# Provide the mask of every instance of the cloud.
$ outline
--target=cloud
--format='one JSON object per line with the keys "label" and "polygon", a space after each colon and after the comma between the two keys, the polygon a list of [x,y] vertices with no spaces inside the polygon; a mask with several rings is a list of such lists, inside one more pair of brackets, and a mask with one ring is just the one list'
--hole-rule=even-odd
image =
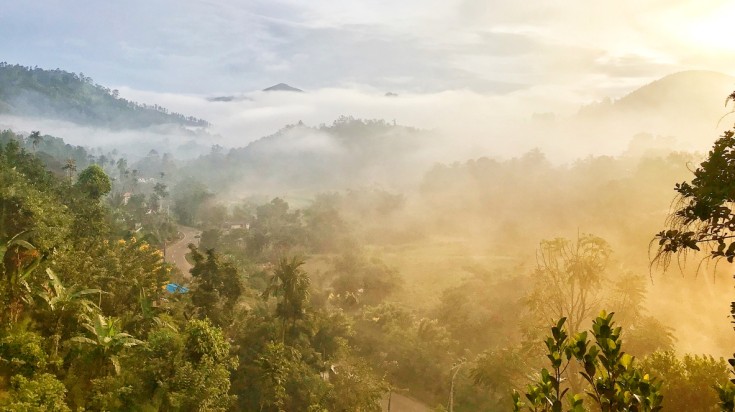
{"label": "cloud", "polygon": [[[548,86],[523,89],[503,95],[489,95],[466,90],[460,90],[431,93],[403,93],[395,97],[386,97],[381,89],[322,89],[301,93],[275,92],[252,92],[230,102],[210,102],[205,96],[195,95],[162,94],[121,88],[120,93],[127,98],[162,105],[178,112],[187,113],[210,120],[214,125],[212,131],[220,137],[217,143],[230,147],[242,147],[259,138],[274,133],[285,125],[301,122],[311,126],[330,124],[340,116],[345,115],[366,119],[382,119],[435,132],[431,141],[426,143],[427,148],[441,154],[442,161],[452,161],[483,156],[513,157],[535,148],[540,148],[554,160],[567,161],[590,154],[618,154],[624,151],[630,138],[639,131],[633,123],[630,130],[616,127],[589,134],[592,125],[578,125],[573,120],[578,109],[575,94],[565,89]],[[534,113],[554,113],[552,123],[535,121]]]}
{"label": "cloud", "polygon": [[[18,2],[8,4],[0,17],[0,43],[7,61],[82,72],[105,84],[126,84],[138,89],[185,93],[242,92],[261,89],[273,83],[286,82],[310,89],[358,85],[385,89],[399,86],[403,92],[437,92],[462,88],[487,93],[507,93],[514,90],[550,85],[578,88],[591,77],[653,78],[686,68],[730,69],[735,50],[720,47],[726,40],[707,48],[707,42],[715,42],[717,33],[705,30],[730,12],[724,1],[683,1],[676,4],[659,0],[592,3],[580,0],[544,1],[530,3],[471,0],[341,1],[260,0],[244,2],[230,0],[95,2],[49,0],[42,3]],[[586,92],[601,98],[608,90]],[[631,55],[646,60],[632,65]]]}

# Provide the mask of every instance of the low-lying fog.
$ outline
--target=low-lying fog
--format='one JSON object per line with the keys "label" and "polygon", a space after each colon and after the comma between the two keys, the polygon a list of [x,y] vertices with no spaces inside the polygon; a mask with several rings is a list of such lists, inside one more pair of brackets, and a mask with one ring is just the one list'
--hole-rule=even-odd
{"label": "low-lying fog", "polygon": [[[425,148],[428,153],[427,163],[458,161],[480,156],[507,158],[538,148],[553,162],[567,162],[590,155],[618,155],[625,151],[636,134],[643,132],[666,138],[666,149],[704,152],[712,140],[730,121],[727,117],[719,121],[728,111],[721,103],[729,92],[720,79],[717,87],[708,86],[695,101],[686,101],[686,96],[672,99],[671,92],[679,87],[697,91],[697,81],[706,83],[713,74],[702,72],[685,79],[673,79],[663,93],[655,90],[643,100],[652,105],[642,110],[635,110],[605,101],[581,101],[579,95],[556,86],[536,87],[505,94],[483,94],[467,90],[454,90],[424,94],[392,92],[367,88],[331,88],[299,92],[237,92],[203,95],[188,95],[152,92],[120,87],[120,96],[130,100],[161,105],[174,111],[206,119],[213,124],[208,130],[187,130],[180,127],[157,126],[153,128],[114,131],[83,126],[61,121],[0,116],[0,125],[18,130],[40,130],[74,144],[118,149],[133,156],[142,156],[152,149],[162,152],[171,152],[178,158],[189,158],[208,153],[212,144],[230,148],[243,147],[259,138],[273,134],[286,125],[301,122],[308,126],[328,125],[343,115],[366,119],[376,119],[433,132]],[[613,101],[624,96],[612,96]],[[706,110],[700,106],[707,101]]]}
{"label": "low-lying fog", "polygon": [[[233,97],[232,101],[209,101],[214,96],[164,94],[121,88],[121,94],[130,100],[153,102],[183,113],[191,113],[213,123],[212,132],[220,137],[214,143],[229,147],[241,147],[261,137],[272,134],[285,125],[302,122],[310,126],[329,124],[342,115],[365,119],[382,119],[403,125],[437,132],[436,139],[428,143],[444,155],[444,161],[460,160],[481,155],[504,157],[516,156],[538,147],[552,160],[565,162],[589,155],[617,155],[624,151],[635,134],[642,132],[675,137],[674,150],[705,150],[717,130],[718,119],[727,112],[725,107],[706,116],[689,113],[656,115],[655,109],[635,114],[621,113],[618,118],[587,119],[578,114],[585,102],[574,100],[578,97],[555,87],[539,87],[502,95],[486,95],[467,90],[458,90],[424,94],[401,94],[386,96],[387,91],[368,89],[324,89],[302,93],[286,92],[257,92],[216,96]],[[719,104],[729,92],[723,88],[723,94],[716,100]]]}

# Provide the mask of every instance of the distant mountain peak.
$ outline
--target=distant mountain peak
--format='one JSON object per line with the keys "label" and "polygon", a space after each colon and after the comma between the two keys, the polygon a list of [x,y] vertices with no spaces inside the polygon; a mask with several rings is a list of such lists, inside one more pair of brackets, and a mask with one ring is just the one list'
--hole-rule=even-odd
{"label": "distant mountain peak", "polygon": [[262,90],[266,92],[275,91],[280,91],[299,92],[303,92],[303,90],[296,88],[284,83],[280,83],[273,86],[272,86]]}

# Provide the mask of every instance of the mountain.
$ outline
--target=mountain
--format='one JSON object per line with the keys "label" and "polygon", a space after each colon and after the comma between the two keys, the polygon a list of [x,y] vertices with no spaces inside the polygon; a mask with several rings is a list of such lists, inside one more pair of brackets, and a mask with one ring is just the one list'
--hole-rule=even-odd
{"label": "mountain", "polygon": [[580,136],[581,132],[593,152],[621,152],[634,136],[662,137],[661,142],[672,142],[660,145],[660,150],[706,150],[723,128],[731,126],[735,116],[728,116],[735,105],[725,106],[725,100],[735,89],[735,77],[712,71],[683,71],[666,76],[636,89],[616,100],[608,99],[581,108],[578,114],[565,123],[555,126],[560,146],[569,142],[565,140],[566,136]]}
{"label": "mountain", "polygon": [[59,69],[49,70],[7,64],[3,62],[0,66],[0,113],[24,117],[39,117],[49,119],[62,120],[86,126],[105,127],[111,129],[136,129],[171,124],[183,127],[194,127],[203,128],[210,125],[207,121],[178,113],[169,112],[166,108],[155,105],[140,104],[119,97],[118,92],[94,83],[92,79],[81,74],[70,73]]}
{"label": "mountain", "polygon": [[273,86],[272,86],[262,90],[266,92],[278,91],[299,92],[303,92],[303,90],[296,88],[284,83],[280,83]]}
{"label": "mountain", "polygon": [[615,102],[615,106],[619,109],[628,111],[685,109],[696,111],[704,111],[717,110],[723,107],[725,99],[735,88],[735,77],[730,76],[722,73],[710,71],[685,71],[666,76],[634,91]]}
{"label": "mountain", "polygon": [[680,72],[669,75],[643,86],[616,100],[608,100],[583,107],[579,113],[584,116],[607,116],[625,114],[632,114],[653,113],[668,115],[682,114],[690,117],[711,116],[713,112],[722,114],[726,97],[735,89],[735,77],[712,71],[693,71]]}

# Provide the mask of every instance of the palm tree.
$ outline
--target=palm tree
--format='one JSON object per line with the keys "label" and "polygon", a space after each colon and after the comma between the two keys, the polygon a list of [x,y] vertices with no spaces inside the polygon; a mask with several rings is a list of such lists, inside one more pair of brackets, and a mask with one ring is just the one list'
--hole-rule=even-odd
{"label": "palm tree", "polygon": [[119,158],[117,161],[117,166],[119,173],[120,180],[122,181],[124,176],[127,169],[127,160],[124,158]]}
{"label": "palm tree", "polygon": [[282,343],[285,342],[286,326],[287,321],[290,320],[292,329],[294,328],[297,320],[304,317],[305,311],[305,306],[309,298],[309,292],[310,280],[306,272],[300,267],[306,263],[301,257],[292,257],[290,260],[284,257],[280,259],[279,263],[274,272],[269,285],[263,293],[262,296],[265,300],[272,296],[280,299],[277,305],[276,316],[282,318]]}
{"label": "palm tree", "polygon": [[71,158],[67,158],[65,165],[62,168],[62,170],[65,170],[70,183],[71,183],[74,174],[77,170],[76,163],[75,159]]}
{"label": "palm tree", "polygon": [[91,346],[103,362],[109,361],[113,367],[116,374],[120,374],[120,365],[118,356],[124,349],[136,346],[142,343],[129,334],[122,332],[119,326],[119,320],[114,318],[108,318],[101,314],[91,317],[86,315],[82,317],[84,321],[82,325],[88,332],[89,337],[79,336],[72,338],[71,341]]}
{"label": "palm tree", "polygon": [[39,145],[43,140],[41,136],[39,131],[32,131],[28,138],[30,141],[32,145],[34,152],[36,152],[37,148]]}

